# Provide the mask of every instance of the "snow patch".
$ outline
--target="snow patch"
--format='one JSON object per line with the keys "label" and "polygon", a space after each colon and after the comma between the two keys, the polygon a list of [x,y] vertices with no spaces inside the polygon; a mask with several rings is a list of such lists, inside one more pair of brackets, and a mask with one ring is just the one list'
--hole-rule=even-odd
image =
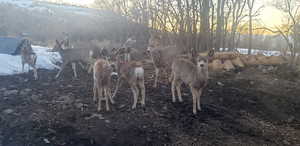
{"label": "snow patch", "polygon": [[[37,65],[36,63],[37,68],[43,69],[47,69],[52,70],[56,68],[60,68],[54,63],[61,62],[61,58],[59,54],[56,52],[48,52],[49,48],[38,46],[32,46],[34,51],[37,55]],[[22,73],[21,56],[19,55],[14,56],[12,55],[4,54],[0,54],[0,75],[10,75]],[[28,72],[28,65],[25,65],[24,71],[27,72]]]}

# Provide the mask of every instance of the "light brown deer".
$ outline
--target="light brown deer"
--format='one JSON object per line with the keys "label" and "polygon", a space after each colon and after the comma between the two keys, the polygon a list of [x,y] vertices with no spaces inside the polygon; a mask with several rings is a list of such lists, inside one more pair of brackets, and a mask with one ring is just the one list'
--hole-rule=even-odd
{"label": "light brown deer", "polygon": [[208,54],[208,56],[197,56],[196,61],[196,63],[193,62],[187,59],[179,58],[180,59],[175,59],[173,63],[172,64],[172,70],[171,77],[172,83],[171,87],[172,95],[172,101],[176,103],[175,90],[177,91],[179,101],[182,102],[181,89],[182,82],[189,86],[190,89],[192,93],[193,101],[193,113],[196,114],[197,112],[197,108],[200,112],[201,108],[200,103],[200,97],[204,88],[205,88],[208,82],[208,65],[209,57],[212,57],[214,53],[212,49]]}
{"label": "light brown deer", "polygon": [[155,87],[155,89],[158,85],[159,76],[161,73],[161,71],[164,71],[168,73],[166,74],[170,74],[170,67],[172,63],[173,60],[178,56],[182,54],[184,50],[174,45],[170,46],[163,46],[161,40],[162,38],[156,35],[151,35],[150,39],[149,40],[149,45],[147,49],[148,53],[149,53],[151,58],[154,65],[155,71],[155,79],[153,87]]}
{"label": "light brown deer", "polygon": [[89,51],[85,49],[79,48],[73,48],[75,49],[68,48],[64,48],[63,46],[65,42],[64,41],[58,42],[60,41],[56,40],[56,43],[53,49],[49,51],[54,52],[59,52],[60,56],[61,55],[63,63],[62,64],[59,71],[56,75],[55,78],[58,78],[63,70],[66,66],[67,65],[71,63],[73,71],[74,77],[77,78],[76,63],[83,62],[89,64],[90,62],[90,58]]}
{"label": "light brown deer", "polygon": [[97,110],[100,111],[101,109],[101,101],[104,100],[105,100],[106,104],[106,110],[109,111],[109,99],[111,103],[114,104],[114,101],[111,94],[111,77],[114,73],[114,70],[111,64],[106,60],[102,59],[98,59],[94,64],[93,69],[94,70],[93,77],[94,80],[93,95],[94,93],[93,100],[96,102],[98,98],[98,105]]}
{"label": "light brown deer", "polygon": [[32,48],[31,45],[30,41],[28,39],[24,39],[19,47],[21,55],[22,65],[22,72],[24,72],[24,68],[25,64],[28,64],[28,66],[33,68],[34,76],[35,80],[39,79],[38,78],[36,65],[37,57],[36,53],[34,53]]}
{"label": "light brown deer", "polygon": [[142,63],[143,62],[135,61],[129,61],[129,62],[121,60],[120,59],[117,54],[117,57],[112,57],[112,59],[116,59],[116,66],[118,75],[119,75],[117,84],[113,97],[115,97],[118,90],[119,86],[121,86],[123,81],[127,82],[129,84],[132,91],[133,92],[134,102],[132,106],[132,109],[135,109],[138,101],[139,94],[141,93],[141,102],[142,106],[145,106],[145,93],[144,74],[144,69]]}

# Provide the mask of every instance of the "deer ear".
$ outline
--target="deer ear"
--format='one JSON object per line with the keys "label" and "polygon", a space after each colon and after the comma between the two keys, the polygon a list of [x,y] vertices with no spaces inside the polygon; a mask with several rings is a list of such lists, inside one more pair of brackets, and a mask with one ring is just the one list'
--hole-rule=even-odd
{"label": "deer ear", "polygon": [[56,38],[56,44],[60,44],[58,40]]}
{"label": "deer ear", "polygon": [[214,49],[210,48],[212,49],[209,49],[208,55],[209,57],[213,57],[215,53]]}

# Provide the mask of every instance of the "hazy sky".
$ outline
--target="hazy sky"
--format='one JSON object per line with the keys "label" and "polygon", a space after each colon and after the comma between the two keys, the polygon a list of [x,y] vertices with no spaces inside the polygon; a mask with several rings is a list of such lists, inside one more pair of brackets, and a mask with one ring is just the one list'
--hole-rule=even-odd
{"label": "hazy sky", "polygon": [[281,11],[272,6],[271,3],[274,0],[256,0],[256,3],[255,8],[257,9],[261,6],[263,5],[264,7],[263,11],[261,13],[260,19],[262,23],[269,27],[280,25],[282,22],[282,18],[284,17]]}
{"label": "hazy sky", "polygon": [[[262,21],[259,21],[269,27],[270,27],[282,24],[280,23],[283,21],[281,20],[283,16],[281,12],[269,4],[274,0],[256,0],[255,7],[256,9],[263,5],[265,6],[261,14],[260,19]],[[93,4],[94,0],[63,0],[61,1],[79,5],[89,5]]]}

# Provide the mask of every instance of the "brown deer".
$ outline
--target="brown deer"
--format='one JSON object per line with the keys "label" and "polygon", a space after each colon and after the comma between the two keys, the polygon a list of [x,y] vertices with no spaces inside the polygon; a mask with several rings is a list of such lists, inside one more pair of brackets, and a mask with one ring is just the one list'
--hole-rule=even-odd
{"label": "brown deer", "polygon": [[99,48],[95,48],[89,51],[89,62],[88,73],[91,73],[93,69],[93,66],[97,59],[100,59],[109,60],[109,53],[107,49],[106,48],[102,48],[98,49]]}
{"label": "brown deer", "polygon": [[114,73],[114,69],[110,63],[106,60],[102,59],[98,59],[94,64],[93,69],[94,70],[93,77],[94,81],[93,94],[94,94],[93,99],[96,103],[98,97],[98,105],[97,110],[100,111],[101,109],[101,101],[104,100],[105,100],[106,104],[106,110],[109,111],[109,99],[111,103],[114,104],[114,101],[111,94],[111,77]]}
{"label": "brown deer", "polygon": [[163,46],[161,40],[162,38],[159,36],[155,35],[151,35],[150,39],[149,40],[149,44],[147,50],[150,55],[151,58],[154,65],[155,71],[155,79],[153,87],[157,88],[159,77],[160,72],[163,71],[167,72],[167,74],[170,74],[170,67],[172,63],[173,59],[182,54],[184,50],[174,45],[170,46]]}
{"label": "brown deer", "polygon": [[195,63],[187,59],[180,58],[174,60],[171,67],[172,69],[171,78],[172,82],[171,86],[172,96],[172,101],[176,103],[175,93],[175,89],[177,92],[179,101],[182,102],[181,89],[182,82],[189,86],[190,89],[192,93],[193,101],[193,113],[196,114],[197,112],[197,108],[200,112],[201,109],[200,104],[200,97],[204,88],[205,88],[208,82],[208,65],[209,57],[213,57],[214,51],[212,50],[211,49],[207,56],[197,56],[197,57],[195,61],[197,62]]}
{"label": "brown deer", "polygon": [[56,43],[54,47],[51,51],[52,52],[59,52],[60,56],[61,55],[63,63],[62,64],[59,71],[56,75],[55,78],[58,78],[61,73],[66,66],[67,65],[70,63],[71,63],[73,71],[74,77],[77,78],[76,65],[76,63],[83,62],[89,64],[90,60],[89,53],[89,51],[81,48],[75,48],[73,49],[69,48],[65,48],[64,50],[64,41],[58,42],[60,41],[56,40]]}
{"label": "brown deer", "polygon": [[123,80],[129,84],[132,91],[133,92],[134,102],[132,106],[132,110],[136,108],[137,100],[138,102],[139,93],[141,93],[141,98],[142,96],[141,102],[142,106],[145,106],[145,93],[144,74],[144,69],[142,63],[138,61],[129,61],[129,62],[121,60],[118,56],[116,58],[112,56],[112,59],[116,59],[116,65],[118,76],[119,74],[118,80],[115,91],[113,95],[114,98],[116,94],[120,85],[122,85]]}
{"label": "brown deer", "polygon": [[22,72],[24,72],[24,68],[25,64],[28,64],[28,66],[33,68],[34,76],[35,80],[39,79],[38,78],[36,65],[37,57],[36,53],[34,53],[33,49],[32,49],[30,41],[28,39],[24,39],[19,47],[21,55],[22,67]]}

